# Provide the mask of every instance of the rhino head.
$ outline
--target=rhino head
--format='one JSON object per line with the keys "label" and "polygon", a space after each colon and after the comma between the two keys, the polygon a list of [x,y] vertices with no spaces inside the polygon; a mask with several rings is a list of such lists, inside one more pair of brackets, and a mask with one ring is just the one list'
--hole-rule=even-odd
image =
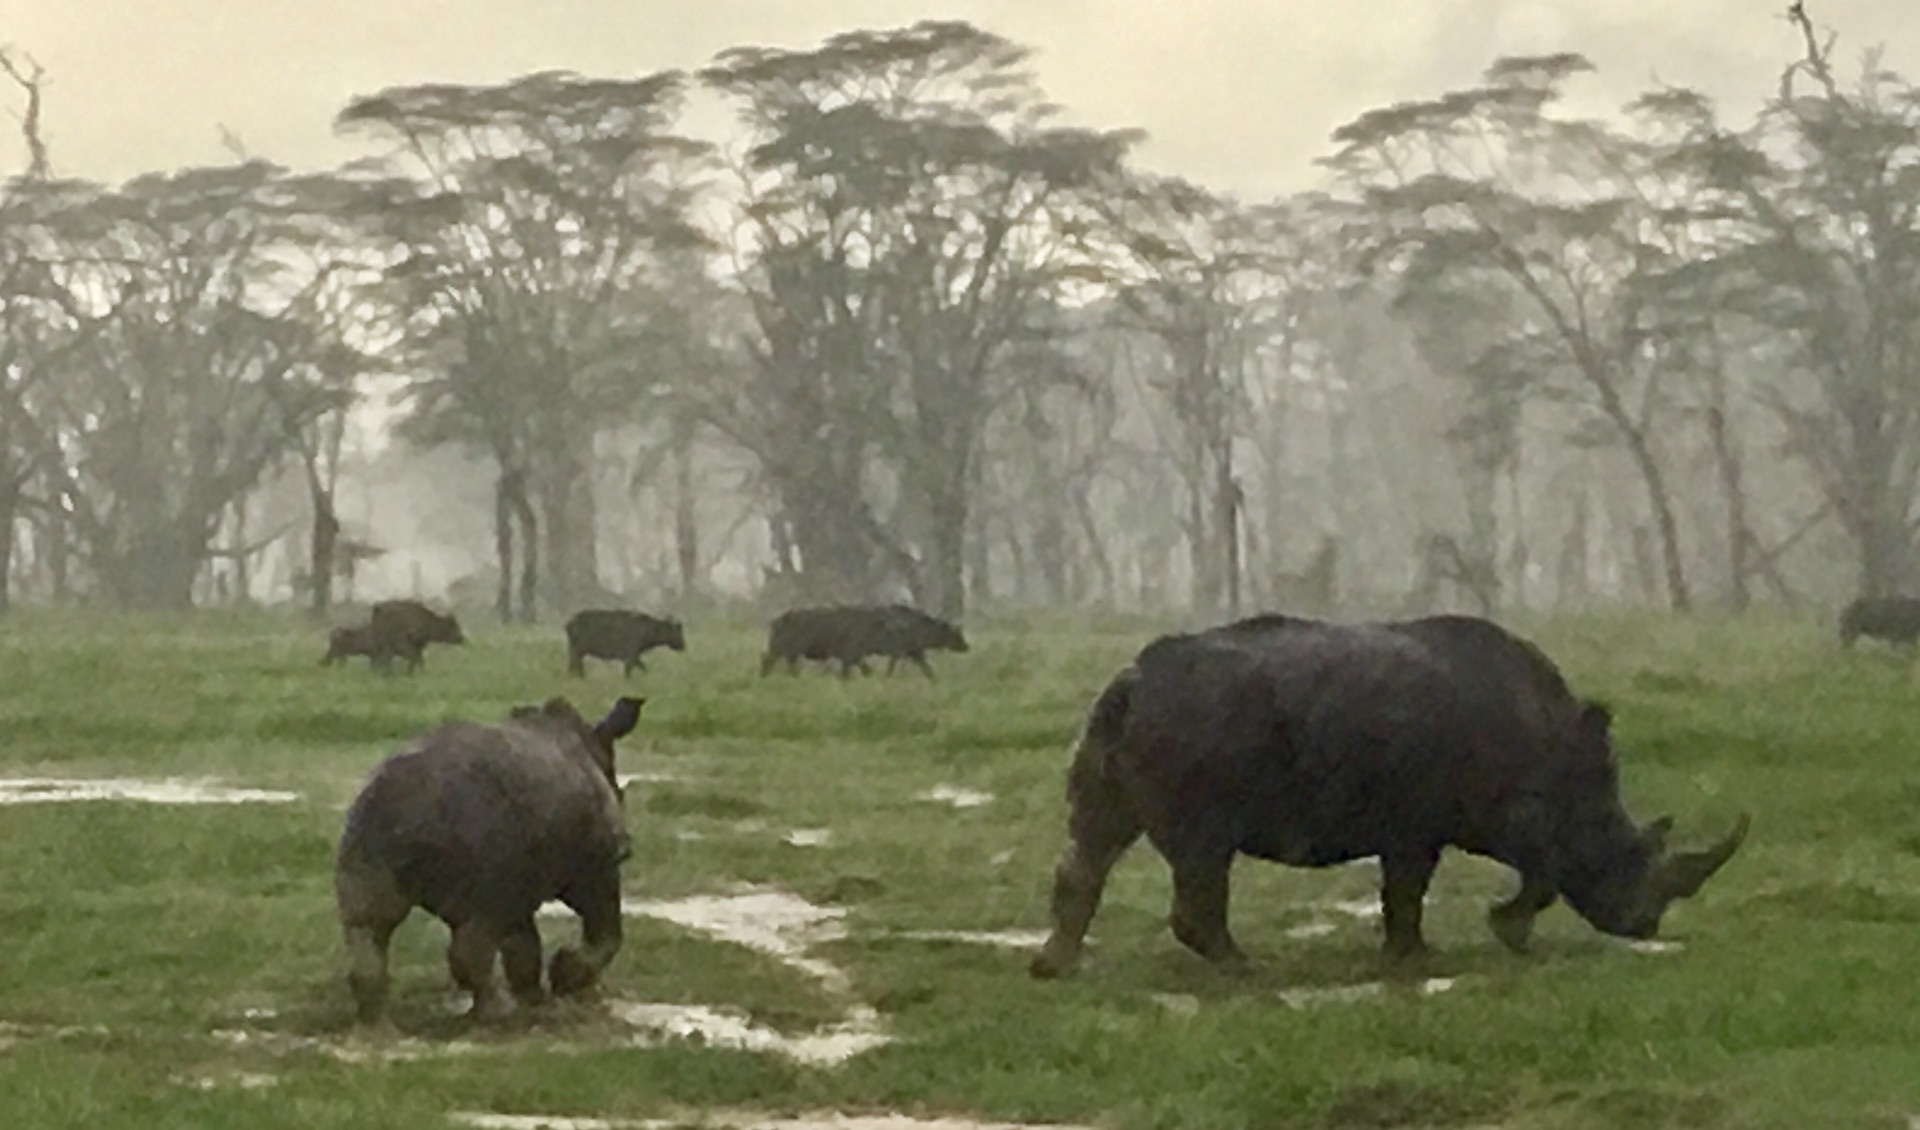
{"label": "rhino head", "polygon": [[1568,792],[1561,810],[1559,892],[1580,915],[1601,932],[1629,938],[1647,938],[1656,934],[1663,914],[1671,902],[1693,896],[1737,851],[1749,830],[1750,817],[1743,813],[1730,831],[1705,849],[1675,851],[1667,845],[1674,819],[1665,815],[1636,828],[1619,802],[1617,768],[1609,737],[1610,718],[1604,706],[1585,702],[1562,751],[1577,768],[1568,778]]}

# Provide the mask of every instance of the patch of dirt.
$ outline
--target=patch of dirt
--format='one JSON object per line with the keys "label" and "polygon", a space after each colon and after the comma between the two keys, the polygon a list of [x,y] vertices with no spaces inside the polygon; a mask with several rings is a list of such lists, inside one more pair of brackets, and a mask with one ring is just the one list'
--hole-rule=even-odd
{"label": "patch of dirt", "polygon": [[301,800],[300,794],[286,791],[228,787],[207,780],[111,778],[9,778],[0,780],[0,804],[65,803],[96,801],[123,801],[175,805],[268,803],[287,803]]}

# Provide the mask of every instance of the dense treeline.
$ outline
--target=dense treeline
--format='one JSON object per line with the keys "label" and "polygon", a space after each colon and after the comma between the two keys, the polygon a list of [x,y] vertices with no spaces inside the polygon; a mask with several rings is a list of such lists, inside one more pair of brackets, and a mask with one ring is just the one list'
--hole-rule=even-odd
{"label": "dense treeline", "polygon": [[[1567,116],[1560,95],[1592,67],[1578,54],[1496,60],[1478,84],[1366,113],[1334,131],[1319,190],[1251,203],[1135,165],[1136,131],[1069,125],[1032,77],[1025,48],[962,22],[845,33],[808,50],[733,49],[696,72],[613,79],[544,72],[489,86],[417,85],[355,97],[336,119],[368,156],[338,171],[295,173],[254,157],[107,186],[62,178],[40,135],[42,77],[23,54],[4,57],[29,156],[0,196],[0,591],[148,608],[295,594],[321,613],[370,558],[434,559],[504,618],[531,618],[616,594],[663,602],[725,590],[789,601],[901,596],[947,616],[990,603],[1382,609],[1654,602],[1675,608],[1900,591],[1912,582],[1920,456],[1920,97],[1877,59],[1846,75],[1796,5],[1797,52],[1755,120],[1733,126],[1688,88],[1649,89],[1607,122]],[[697,95],[731,106],[733,130],[714,140],[685,133],[686,102]]]}

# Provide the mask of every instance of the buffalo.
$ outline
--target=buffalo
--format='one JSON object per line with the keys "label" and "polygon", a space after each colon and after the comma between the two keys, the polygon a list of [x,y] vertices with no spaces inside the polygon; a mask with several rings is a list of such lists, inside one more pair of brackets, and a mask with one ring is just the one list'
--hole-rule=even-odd
{"label": "buffalo", "polygon": [[324,667],[344,662],[352,656],[367,656],[371,662],[377,651],[376,640],[369,625],[335,627],[330,631],[327,651],[320,662]]}
{"label": "buffalo", "polygon": [[1838,622],[1840,641],[1844,647],[1851,647],[1861,635],[1911,650],[1920,638],[1920,598],[1895,596],[1891,597],[1862,597],[1851,602],[1843,609]]}
{"label": "buffalo", "polygon": [[1526,948],[1535,916],[1561,897],[1599,931],[1638,939],[1654,935],[1668,903],[1694,894],[1736,851],[1749,827],[1746,815],[1715,846],[1702,851],[1668,851],[1669,817],[1636,827],[1621,804],[1607,708],[1572,696],[1556,667],[1536,647],[1483,619],[1451,616],[1355,625],[1270,616],[1152,641],[1095,698],[1068,773],[1069,841],[1054,872],[1051,935],[1030,965],[1035,977],[1062,976],[1074,967],[1112,866],[1143,833],[1172,868],[1174,890],[1171,926],[1181,944],[1216,963],[1244,961],[1227,925],[1229,869],[1239,854],[1306,868],[1371,857],[1380,859],[1386,954],[1396,959],[1423,951],[1422,902],[1442,852],[1448,846],[1497,860],[1519,872],[1520,890],[1488,914],[1495,936],[1516,952]]}
{"label": "buffalo", "polygon": [[769,626],[768,645],[759,670],[763,677],[782,661],[795,674],[802,659],[839,663],[839,674],[846,678],[856,666],[864,674],[872,673],[865,660],[870,656],[887,656],[890,675],[902,659],[912,662],[931,679],[933,671],[925,656],[928,650],[969,651],[968,643],[960,629],[949,622],[904,605],[839,605],[791,610],[775,618]]}
{"label": "buffalo", "polygon": [[568,670],[572,675],[585,676],[585,658],[590,657],[623,663],[623,674],[629,676],[636,668],[645,671],[642,655],[652,648],[665,647],[677,652],[685,651],[684,629],[680,622],[626,610],[583,610],[570,617],[565,626],[568,649]]}
{"label": "buffalo", "polygon": [[422,668],[425,646],[435,643],[456,645],[465,644],[465,638],[457,619],[453,615],[436,612],[418,601],[404,599],[378,602],[373,606],[368,627],[373,639],[372,665],[383,672],[390,671],[392,660],[397,657],[405,660],[410,674]]}
{"label": "buffalo", "polygon": [[603,719],[590,725],[564,698],[515,709],[503,723],[448,722],[378,764],[349,808],[335,863],[337,909],[350,964],[349,983],[363,1023],[382,1017],[388,985],[387,954],[391,935],[415,906],[423,907],[451,927],[448,961],[453,977],[472,997],[472,1016],[495,1019],[509,1010],[492,973],[497,953],[513,997],[525,1006],[542,1000],[542,952],[534,914],[545,901],[559,898],[582,919],[582,948],[559,948],[546,974],[554,995],[576,994],[594,983],[622,943],[619,866],[630,850],[615,771],[614,743],[635,728],[644,700],[623,696]]}

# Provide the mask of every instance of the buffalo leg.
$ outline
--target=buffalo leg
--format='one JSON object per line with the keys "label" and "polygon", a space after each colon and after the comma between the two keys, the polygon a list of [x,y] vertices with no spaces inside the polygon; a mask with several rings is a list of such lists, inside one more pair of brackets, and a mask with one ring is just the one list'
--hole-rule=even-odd
{"label": "buffalo leg", "polygon": [[1054,875],[1051,909],[1052,926],[1049,938],[1029,966],[1032,976],[1049,979],[1069,974],[1078,962],[1087,929],[1097,910],[1111,869],[1142,834],[1142,827],[1130,810],[1109,801],[1095,807],[1077,802],[1071,822],[1069,842],[1057,864]]}
{"label": "buffalo leg", "polygon": [[609,867],[607,874],[583,881],[562,894],[562,900],[582,918],[582,944],[580,948],[564,947],[556,951],[550,963],[549,978],[555,996],[574,995],[591,986],[619,951],[623,939],[618,870]]}
{"label": "buffalo leg", "polygon": [[1488,915],[1489,924],[1496,937],[1513,952],[1523,952],[1527,949],[1534,920],[1537,915],[1553,904],[1557,897],[1557,890],[1553,884],[1536,876],[1523,874],[1521,888],[1512,898],[1491,908]]}
{"label": "buffalo leg", "polygon": [[493,969],[501,938],[500,932],[491,924],[479,919],[469,919],[452,927],[452,934],[447,953],[449,968],[455,983],[472,995],[471,1017],[478,1019],[496,1019],[508,1010],[494,977]]}
{"label": "buffalo leg", "polygon": [[1411,957],[1423,953],[1425,946],[1421,928],[1424,898],[1439,859],[1438,850],[1428,850],[1423,852],[1381,857],[1382,899],[1385,934],[1385,953],[1392,958]]}
{"label": "buffalo leg", "polygon": [[1228,926],[1229,882],[1233,853],[1207,852],[1179,856],[1172,860],[1174,893],[1171,924],[1174,935],[1185,946],[1211,963],[1244,964],[1244,955],[1232,938]]}
{"label": "buffalo leg", "polygon": [[542,944],[534,919],[527,917],[515,924],[501,939],[499,945],[502,966],[509,988],[515,999],[525,1006],[538,1004],[542,999]]}
{"label": "buffalo leg", "polygon": [[569,674],[578,677],[585,677],[584,654],[577,650],[569,650],[568,669]]}
{"label": "buffalo leg", "polygon": [[934,679],[934,672],[923,653],[914,653],[908,657],[923,673],[929,679]]}

